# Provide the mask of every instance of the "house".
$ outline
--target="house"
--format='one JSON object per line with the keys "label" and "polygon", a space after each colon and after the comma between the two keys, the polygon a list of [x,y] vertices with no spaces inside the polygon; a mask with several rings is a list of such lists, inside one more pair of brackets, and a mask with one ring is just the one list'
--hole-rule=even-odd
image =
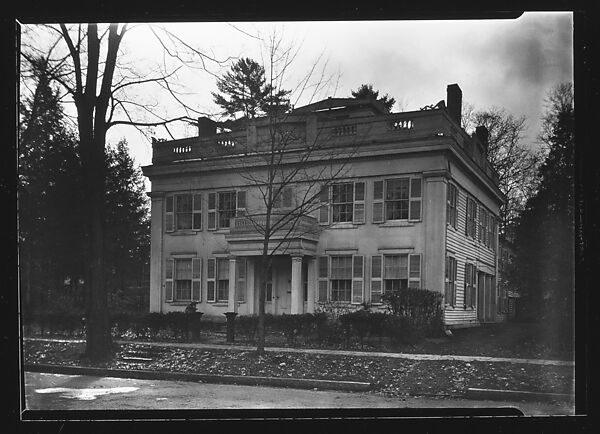
{"label": "house", "polygon": [[[446,327],[462,327],[503,320],[496,289],[497,261],[497,219],[504,197],[498,187],[498,176],[486,159],[487,131],[480,126],[471,137],[461,127],[462,90],[455,84],[447,86],[447,101],[416,111],[389,113],[377,101],[331,98],[292,110],[282,122],[283,130],[291,138],[279,168],[290,171],[302,158],[304,149],[318,141],[347,167],[335,178],[323,179],[316,209],[306,209],[292,227],[286,226],[273,235],[269,249],[275,253],[267,280],[265,311],[273,314],[314,312],[331,301],[351,308],[366,303],[379,310],[382,293],[397,288],[416,286],[444,293]],[[248,181],[265,172],[264,160],[260,159],[263,140],[272,136],[268,117],[220,125],[207,118],[198,119],[198,137],[166,141],[153,141],[153,163],[142,170],[151,182],[151,271],[150,312],[182,311],[192,299],[206,316],[221,316],[227,312],[250,314],[258,312],[257,274],[263,238],[256,223],[264,212],[258,184]],[[293,208],[316,174],[331,173],[320,169],[336,160],[311,156],[310,174],[299,180],[295,187],[283,189],[274,208],[284,210]]]}

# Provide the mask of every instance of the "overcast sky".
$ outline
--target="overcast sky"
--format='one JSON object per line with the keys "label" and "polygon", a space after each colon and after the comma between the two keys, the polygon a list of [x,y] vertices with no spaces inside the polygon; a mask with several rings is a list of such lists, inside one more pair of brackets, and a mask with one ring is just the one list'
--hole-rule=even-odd
{"label": "overcast sky", "polygon": [[[250,57],[260,61],[261,44],[256,35],[267,37],[275,30],[281,35],[284,44],[301,48],[291,68],[284,87],[292,88],[321,55],[321,66],[326,59],[326,72],[334,78],[318,97],[349,97],[350,91],[365,83],[370,83],[383,94],[388,93],[398,101],[393,111],[411,111],[446,98],[446,85],[457,82],[463,91],[463,103],[473,104],[477,110],[494,106],[503,107],[515,116],[526,116],[529,126],[525,140],[533,146],[540,127],[546,93],[551,87],[560,82],[573,80],[573,15],[568,13],[527,13],[515,20],[409,21],[238,23],[205,23],[169,24],[168,28],[191,44],[220,59],[232,56]],[[185,100],[204,112],[215,113],[219,110],[212,101],[210,91],[216,91],[215,77],[201,70],[179,72],[178,81],[190,91]],[[162,61],[161,51],[148,42],[152,39],[147,26],[139,26],[126,36],[124,50],[131,59]],[[151,144],[131,127],[110,130],[109,139],[113,143],[122,138],[127,138],[138,165],[146,165],[151,163]],[[180,136],[193,135],[194,129],[175,129]],[[228,69],[210,63],[210,70],[218,74]],[[308,103],[310,92],[305,92],[297,105]],[[156,137],[168,137],[163,131],[156,129]],[[177,110],[174,105],[168,112],[174,115]],[[170,104],[159,99],[156,104]]]}

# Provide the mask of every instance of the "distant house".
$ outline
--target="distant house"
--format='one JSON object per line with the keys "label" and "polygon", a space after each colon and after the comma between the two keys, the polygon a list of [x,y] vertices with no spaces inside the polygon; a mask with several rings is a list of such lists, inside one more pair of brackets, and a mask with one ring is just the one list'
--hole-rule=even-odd
{"label": "distant house", "polygon": [[[377,101],[331,98],[293,110],[286,119],[298,142],[285,164],[293,165],[305,144],[317,137],[335,150],[356,149],[349,164],[349,171],[322,190],[319,209],[301,219],[297,228],[287,235],[275,235],[289,238],[276,252],[268,279],[266,311],[274,314],[314,312],[321,305],[332,301],[352,308],[368,302],[374,310],[381,308],[381,294],[393,289],[416,286],[444,293],[446,327],[459,327],[504,320],[496,285],[498,250],[497,222],[499,209],[505,198],[498,187],[498,176],[486,159],[487,131],[481,127],[470,137],[461,127],[462,92],[456,83],[447,87],[447,101],[425,110],[389,114]],[[207,118],[200,118],[198,137],[167,141],[153,141],[153,161],[142,170],[152,183],[150,311],[157,312],[183,311],[190,300],[198,301],[197,308],[208,316],[233,311],[242,314],[258,313],[257,267],[262,238],[248,218],[263,213],[255,184],[250,186],[238,167],[265,170],[242,150],[259,142],[268,132],[268,118],[250,119],[226,132],[217,132],[217,124]],[[292,207],[303,187],[300,181],[297,187],[284,192],[278,208]],[[232,150],[240,149],[236,157],[237,169],[232,166]]]}

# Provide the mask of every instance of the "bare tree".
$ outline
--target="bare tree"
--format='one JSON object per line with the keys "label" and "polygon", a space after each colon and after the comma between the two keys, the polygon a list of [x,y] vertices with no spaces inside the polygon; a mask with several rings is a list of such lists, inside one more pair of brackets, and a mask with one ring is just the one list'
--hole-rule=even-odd
{"label": "bare tree", "polygon": [[[150,26],[152,33],[164,51],[164,68],[156,70],[153,74],[145,75],[121,59],[124,38],[132,28],[127,24],[98,25],[93,24],[68,26],[64,24],[38,27],[24,32],[21,54],[24,83],[30,66],[36,57],[43,57],[46,62],[48,75],[61,86],[65,98],[74,104],[76,113],[74,117],[79,135],[80,151],[86,194],[85,210],[86,228],[84,255],[86,267],[85,275],[86,305],[86,356],[93,359],[107,358],[111,350],[111,339],[109,319],[107,308],[107,294],[104,281],[104,216],[106,164],[106,134],[109,129],[117,125],[128,125],[138,128],[147,135],[147,127],[163,126],[168,132],[168,126],[174,122],[190,120],[200,113],[184,101],[176,79],[177,72],[181,67],[198,65],[204,72],[211,72],[207,67],[207,62],[220,62],[186,43],[164,27]],[[174,117],[166,117],[152,104],[140,103],[133,90],[149,93],[148,86],[166,94],[177,102],[182,115]],[[51,40],[44,48],[36,44],[43,40]],[[179,67],[172,67],[167,58],[179,63]]]}
{"label": "bare tree", "polygon": [[[349,144],[347,140],[341,145],[331,138],[332,130],[319,128],[316,115],[310,110],[293,110],[282,113],[279,108],[277,91],[283,87],[299,48],[284,47],[280,38],[274,34],[265,42],[266,52],[263,59],[270,94],[265,97],[265,116],[250,121],[244,120],[244,126],[253,130],[255,139],[247,142],[241,148],[234,145],[229,152],[244,159],[243,164],[236,160],[235,166],[260,204],[259,209],[249,210],[242,218],[261,238],[261,251],[258,278],[258,330],[257,352],[262,355],[265,344],[265,303],[267,288],[267,273],[271,267],[273,256],[289,252],[291,240],[300,236],[309,235],[318,236],[320,229],[313,215],[329,202],[328,191],[330,184],[350,175],[349,161],[357,152],[354,142],[357,137]],[[331,83],[332,77],[326,74],[326,63],[319,56],[294,87],[290,96],[296,102],[303,96],[309,95],[309,103]]]}
{"label": "bare tree", "polygon": [[467,131],[473,130],[475,126],[485,126],[489,132],[487,158],[499,176],[499,188],[507,196],[507,201],[500,211],[499,231],[506,239],[511,239],[512,228],[516,219],[522,210],[527,200],[534,195],[539,184],[538,169],[542,159],[541,152],[529,148],[523,141],[523,134],[527,126],[525,117],[515,117],[504,109],[495,107],[479,111],[469,104],[465,104],[463,111],[463,128]]}

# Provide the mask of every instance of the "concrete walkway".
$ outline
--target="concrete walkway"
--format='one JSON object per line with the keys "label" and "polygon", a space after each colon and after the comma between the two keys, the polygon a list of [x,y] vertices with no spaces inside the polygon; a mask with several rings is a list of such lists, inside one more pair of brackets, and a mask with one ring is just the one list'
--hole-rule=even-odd
{"label": "concrete walkway", "polygon": [[[489,362],[494,363],[498,362],[520,364],[528,364],[550,366],[574,366],[574,361],[535,359],[509,358],[478,356],[443,355],[378,352],[337,350],[301,348],[266,347],[264,351],[271,352],[297,353],[348,356],[371,357],[382,357],[413,360],[454,361],[471,362]],[[194,343],[172,342],[157,342],[135,341],[117,340],[116,342],[120,344],[131,344],[164,347],[210,349],[226,350],[249,351],[254,351],[256,347],[250,346]],[[24,338],[26,340],[30,340],[60,342],[85,342],[84,340],[68,339]]]}

